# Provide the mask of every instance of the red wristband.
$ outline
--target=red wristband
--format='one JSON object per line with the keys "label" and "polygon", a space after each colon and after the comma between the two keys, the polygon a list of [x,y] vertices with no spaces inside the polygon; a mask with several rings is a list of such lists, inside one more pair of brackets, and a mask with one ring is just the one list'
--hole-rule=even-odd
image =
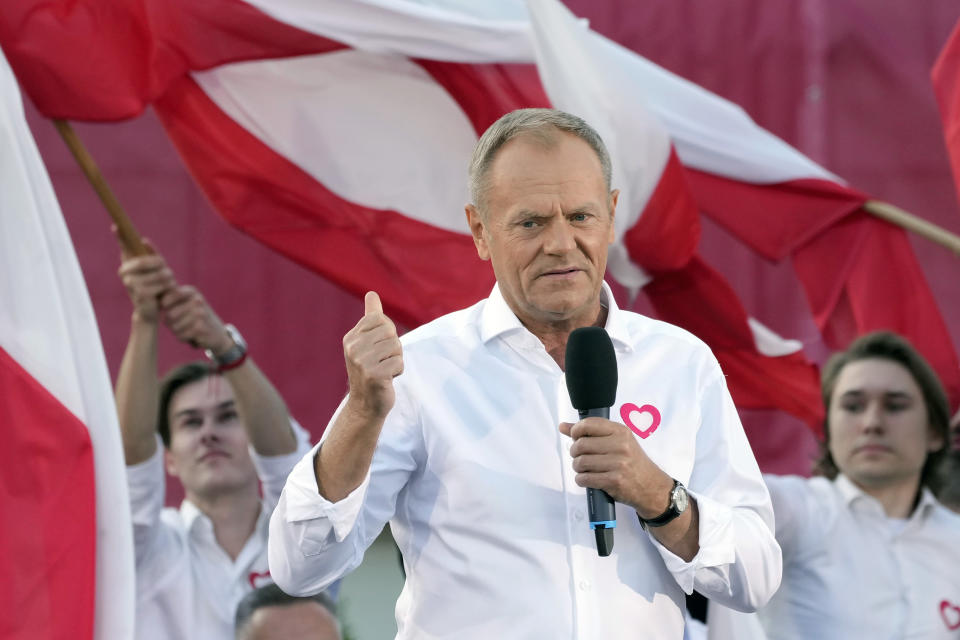
{"label": "red wristband", "polygon": [[247,358],[247,352],[244,352],[238,359],[228,364],[223,365],[219,365],[216,370],[218,373],[222,373],[238,367],[244,363]]}

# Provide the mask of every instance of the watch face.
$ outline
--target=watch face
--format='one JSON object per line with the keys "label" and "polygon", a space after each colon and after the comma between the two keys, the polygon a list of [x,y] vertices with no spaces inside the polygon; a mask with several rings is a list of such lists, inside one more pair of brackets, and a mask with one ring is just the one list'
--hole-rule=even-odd
{"label": "watch face", "polygon": [[678,484],[675,488],[673,492],[672,500],[675,507],[678,512],[681,513],[685,511],[688,505],[688,495],[685,489],[682,485]]}

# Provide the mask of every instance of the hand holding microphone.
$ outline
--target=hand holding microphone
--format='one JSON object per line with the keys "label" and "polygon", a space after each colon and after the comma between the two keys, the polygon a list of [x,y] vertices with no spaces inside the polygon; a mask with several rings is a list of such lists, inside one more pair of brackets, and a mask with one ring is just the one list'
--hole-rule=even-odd
{"label": "hand holding microphone", "polygon": [[614,501],[633,507],[641,518],[654,519],[670,507],[672,480],[647,456],[631,431],[625,425],[609,420],[609,408],[615,404],[618,378],[615,352],[611,341],[604,328],[586,327],[574,330],[569,336],[565,358],[566,382],[573,406],[578,410],[581,420],[575,424],[561,423],[559,431],[575,440],[570,450],[577,485],[586,487],[591,526],[594,530],[598,552],[602,557],[610,554],[613,544],[613,530],[616,526]]}
{"label": "hand holding microphone", "polygon": [[617,525],[614,499],[601,488],[588,483],[591,479],[583,476],[598,469],[601,463],[593,445],[598,444],[590,439],[582,440],[584,436],[598,435],[605,427],[602,421],[609,422],[609,409],[616,401],[617,377],[616,357],[611,340],[604,329],[597,327],[585,327],[573,331],[568,338],[565,357],[566,381],[572,404],[578,411],[581,422],[571,426],[561,425],[561,430],[576,440],[570,452],[574,457],[574,470],[578,472],[577,483],[587,487],[589,522],[595,534],[597,548],[599,556],[608,556],[613,549],[613,530]]}

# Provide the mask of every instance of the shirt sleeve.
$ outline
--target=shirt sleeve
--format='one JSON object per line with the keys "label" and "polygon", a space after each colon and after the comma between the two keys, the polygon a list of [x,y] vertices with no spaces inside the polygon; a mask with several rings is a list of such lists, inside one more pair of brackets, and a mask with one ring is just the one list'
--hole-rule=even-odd
{"label": "shirt sleeve", "polygon": [[[398,383],[396,404],[386,419],[367,475],[362,483],[345,498],[333,504],[319,494],[314,471],[314,458],[323,444],[323,440],[298,462],[290,474],[271,519],[268,551],[271,576],[284,591],[293,595],[304,595],[319,592],[359,565],[365,551],[395,512],[397,499],[422,457],[422,432],[409,396]],[[344,405],[345,399],[331,421],[331,426]]]}
{"label": "shirt sleeve", "polygon": [[282,490],[292,469],[310,450],[309,434],[296,420],[291,417],[290,424],[296,439],[297,449],[292,453],[275,456],[263,456],[259,454],[250,445],[250,454],[262,486],[264,507],[271,511],[275,508]]}
{"label": "shirt sleeve", "polygon": [[126,467],[126,472],[130,502],[136,563],[139,567],[149,554],[150,549],[158,544],[159,538],[161,513],[164,506],[165,494],[165,477],[163,465],[163,454],[164,446],[157,435],[157,445],[154,454],[148,459],[140,463]]}
{"label": "shirt sleeve", "polygon": [[655,541],[666,566],[682,589],[689,594],[695,589],[708,598],[739,611],[754,611],[766,603],[779,586],[782,572],[781,550],[774,536],[774,518],[770,498],[722,375],[717,364],[716,373],[698,394],[701,399],[701,421],[696,444],[696,457],[688,488],[691,498],[696,501],[699,515],[699,551],[690,562],[686,562]]}
{"label": "shirt sleeve", "polygon": [[[785,566],[800,550],[800,542],[809,524],[815,521],[816,514],[812,508],[812,502],[806,479],[796,476],[780,476],[765,474],[764,479],[770,494],[776,521],[775,534],[782,551],[783,559]],[[819,514],[825,518],[827,514]]]}

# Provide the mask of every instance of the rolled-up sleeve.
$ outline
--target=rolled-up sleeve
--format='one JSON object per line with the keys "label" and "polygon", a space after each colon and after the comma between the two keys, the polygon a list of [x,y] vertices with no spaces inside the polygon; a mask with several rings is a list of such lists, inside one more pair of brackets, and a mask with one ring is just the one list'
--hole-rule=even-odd
{"label": "rolled-up sleeve", "polygon": [[688,594],[695,589],[708,598],[739,611],[754,611],[765,604],[779,588],[782,571],[781,551],[774,535],[774,516],[769,495],[722,375],[718,368],[699,392],[701,400],[701,422],[697,438],[697,456],[689,484],[690,497],[696,501],[699,515],[699,552],[687,563],[657,542],[657,547],[667,567],[681,588]]}
{"label": "rolled-up sleeve", "polygon": [[[421,456],[422,436],[409,397],[398,388],[397,403],[385,422],[367,475],[361,484],[342,500],[332,503],[319,494],[314,468],[314,461],[324,439],[296,464],[289,475],[271,519],[268,552],[271,575],[278,585],[290,594],[303,595],[319,592],[359,565],[365,551],[395,512],[397,496],[402,491]],[[330,421],[331,426],[343,405]]]}

